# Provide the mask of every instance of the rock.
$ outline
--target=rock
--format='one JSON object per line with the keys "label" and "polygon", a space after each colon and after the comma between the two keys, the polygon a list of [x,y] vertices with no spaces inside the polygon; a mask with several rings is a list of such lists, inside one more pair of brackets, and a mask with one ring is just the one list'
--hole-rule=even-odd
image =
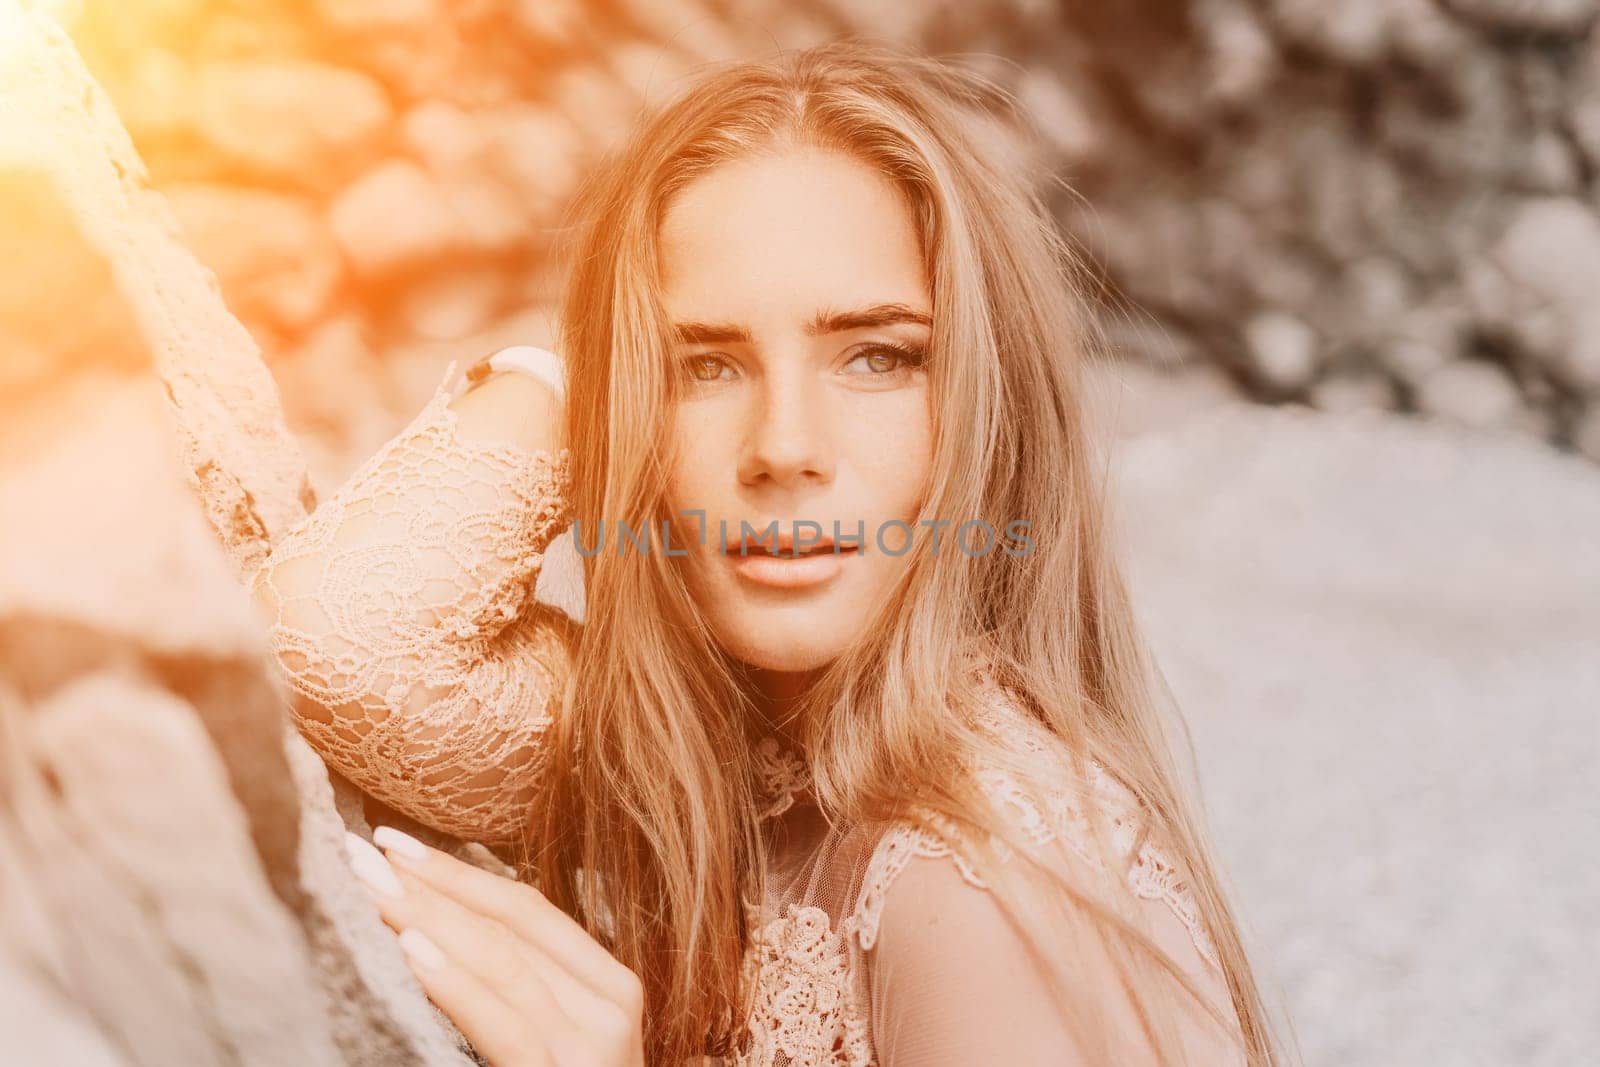
{"label": "rock", "polygon": [[1368,66],[1394,52],[1433,67],[1460,57],[1471,41],[1463,27],[1438,10],[1437,0],[1341,0],[1337,3],[1319,3],[1315,0],[1269,0],[1270,17],[1279,31],[1298,45],[1333,57],[1352,66]]}
{"label": "rock", "polygon": [[511,284],[503,268],[496,266],[465,267],[437,273],[420,281],[406,292],[400,302],[399,315],[413,336],[435,341],[457,340],[471,335],[484,327],[510,294]]}
{"label": "rock", "polygon": [[[209,5],[203,0],[179,0],[180,4],[210,8],[203,18],[194,19],[183,36],[185,53],[196,56],[213,57],[230,62],[236,59],[254,60],[259,57],[304,56],[314,51],[309,25],[287,4],[247,4]],[[179,36],[178,27],[164,27],[158,21],[142,23],[148,32],[154,32],[158,40],[170,40]],[[139,6],[157,11],[166,6],[166,0],[156,0],[155,4]]]}
{"label": "rock", "polygon": [[509,13],[514,25],[531,42],[541,45],[566,49],[571,47],[578,41],[587,16],[583,6],[573,0],[512,0]]}
{"label": "rock", "polygon": [[1551,441],[1558,433],[1559,420],[1553,411],[1531,402],[1525,395],[1522,402],[1511,416],[1506,426],[1510,432],[1541,442]]}
{"label": "rock", "polygon": [[1574,78],[1566,113],[1566,121],[1574,141],[1584,154],[1591,166],[1600,164],[1600,58],[1595,49],[1587,49],[1581,54],[1579,74]]}
{"label": "rock", "polygon": [[1529,199],[1519,206],[1491,255],[1511,283],[1552,303],[1571,304],[1577,296],[1592,296],[1594,279],[1600,276],[1600,223],[1589,206],[1568,197]]}
{"label": "rock", "polygon": [[328,221],[338,245],[357,274],[366,279],[379,279],[424,265],[461,247],[467,241],[466,224],[445,195],[436,179],[410,160],[392,159],[378,165],[344,190],[331,207]]}
{"label": "rock", "polygon": [[1416,385],[1441,367],[1457,358],[1454,348],[1447,350],[1436,345],[1406,337],[1396,337],[1385,342],[1379,349],[1379,362],[1400,381]]}
{"label": "rock", "polygon": [[1579,453],[1596,462],[1600,462],[1600,397],[1591,402],[1575,421],[1572,436],[1574,446]]}
{"label": "rock", "polygon": [[583,116],[583,121],[574,124],[575,132],[585,141],[585,156],[589,159],[595,158],[615,143],[640,111],[638,98],[626,85],[604,69],[590,66],[570,65],[556,76],[552,89],[552,100],[557,110],[568,116]]}
{"label": "rock", "polygon": [[695,0],[621,0],[618,6],[629,19],[664,49],[689,57],[692,63],[713,63],[742,57],[747,51],[745,46],[711,10]]}
{"label": "rock", "polygon": [[[69,1063],[77,1067],[128,1067],[129,1063],[86,1011],[72,1000],[69,993],[37,982],[37,964],[14,958],[11,951],[0,952],[0,986],[8,993],[0,1002],[0,1024],[7,1036],[7,1053],[18,1063]],[[7,870],[21,871],[22,858],[12,855],[0,856]],[[15,885],[5,887],[8,898],[15,900],[19,894]]]}
{"label": "rock", "polygon": [[395,33],[408,34],[426,27],[438,12],[438,0],[314,0],[313,6],[317,16],[326,25],[336,30],[354,33]]}
{"label": "rock", "polygon": [[1310,397],[1312,405],[1322,411],[1339,413],[1358,410],[1388,410],[1397,407],[1398,397],[1394,382],[1378,373],[1340,373],[1320,380],[1312,386]]}
{"label": "rock", "polygon": [[[108,1062],[84,1035],[99,1036],[127,1063],[384,1063],[463,1067],[456,1031],[428,1001],[346,862],[327,770],[294,730],[257,607],[242,587],[291,510],[298,522],[312,504],[301,455],[285,429],[274,384],[243,328],[223,307],[214,278],[176,240],[176,224],[164,201],[148,189],[127,135],[60,30],[0,0],[0,196],[24,252],[43,234],[57,257],[29,257],[37,272],[11,271],[5,289],[33,284],[40,304],[63,298],[127,305],[119,343],[90,359],[53,361],[54,374],[0,398],[0,694],[0,975],[20,978],[43,997],[6,988],[7,1058],[50,1042],[42,1062]],[[17,1013],[67,1001],[87,1027]],[[104,270],[83,270],[73,261],[99,256]],[[41,187],[45,192],[17,202],[9,193]]]}
{"label": "rock", "polygon": [[1577,190],[1581,180],[1580,162],[1571,144],[1566,137],[1552,130],[1544,129],[1537,132],[1528,147],[1524,164],[1523,182],[1530,188],[1543,192],[1559,194]]}
{"label": "rock", "polygon": [[1264,311],[1252,316],[1244,331],[1246,351],[1252,373],[1262,385],[1277,393],[1289,393],[1305,388],[1316,372],[1318,343],[1316,333],[1301,319],[1282,311]]}
{"label": "rock", "polygon": [[189,183],[168,186],[167,194],[190,247],[216,273],[232,309],[246,319],[259,318],[290,331],[300,331],[325,310],[342,276],[343,266],[339,253],[312,202],[302,197],[245,188]]}
{"label": "rock", "polygon": [[[1285,242],[1274,241],[1269,237],[1245,251],[1245,260],[1234,265],[1233,272],[1239,276],[1241,284],[1251,295],[1255,304],[1284,308],[1311,309],[1317,306],[1319,296],[1328,291],[1328,280],[1323,274],[1322,265],[1304,251]],[[1216,289],[1220,279],[1195,277],[1191,282],[1196,288]]]}
{"label": "rock", "polygon": [[1391,36],[1395,50],[1401,57],[1429,69],[1439,69],[1461,60],[1476,41],[1468,29],[1442,12],[1437,0],[1391,0],[1386,6],[1391,22]]}
{"label": "rock", "polygon": [[75,30],[83,19],[85,0],[34,0],[32,7],[42,16],[50,19],[67,31]]}
{"label": "rock", "polygon": [[54,379],[88,371],[127,373],[142,369],[148,354],[126,344],[139,331],[134,310],[115,291],[110,268],[104,257],[86,245],[58,194],[37,174],[0,170],[0,217],[7,219],[7,252],[16,262],[28,264],[28,271],[0,271],[0,343],[6,356],[0,360],[0,396],[19,404],[49,388]]}
{"label": "rock", "polygon": [[1201,31],[1205,36],[1209,50],[1207,92],[1216,101],[1228,104],[1243,103],[1262,90],[1276,71],[1278,55],[1271,37],[1249,6],[1239,0],[1212,0],[1204,5],[1205,17],[1201,19]]}
{"label": "rock", "polygon": [[1456,360],[1441,366],[1422,380],[1417,389],[1417,403],[1420,410],[1433,416],[1480,429],[1508,429],[1514,426],[1521,408],[1521,397],[1515,384],[1500,367],[1480,360]]}
{"label": "rock", "polygon": [[897,3],[892,0],[866,0],[862,2],[847,0],[821,0],[819,5],[825,13],[852,26],[856,31],[882,40],[915,43],[923,41],[943,13],[937,5],[928,5]]}
{"label": "rock", "polygon": [[60,839],[28,859],[32,874],[51,886],[56,922],[72,930],[74,992],[123,1048],[139,1049],[147,1062],[225,1063],[241,1048],[260,1061],[333,1065],[341,1061],[321,1007],[308,947],[294,919],[268,887],[243,808],[230,791],[230,779],[194,709],[169,693],[112,669],[72,680],[31,712],[28,748],[60,798],[54,820]]}
{"label": "rock", "polygon": [[402,142],[437,176],[441,191],[462,219],[467,237],[478,248],[494,252],[530,242],[536,228],[551,225],[578,182],[578,166],[586,151],[574,125],[550,110],[519,104],[468,112],[448,104],[428,103],[409,111],[401,123]]}
{"label": "rock", "polygon": [[1478,322],[1503,323],[1514,317],[1517,309],[1517,294],[1502,269],[1483,252],[1479,252],[1479,258],[1472,258],[1461,265],[1458,279],[1472,316]]}
{"label": "rock", "polygon": [[320,326],[302,342],[274,363],[273,371],[284,398],[286,418],[307,446],[310,476],[320,495],[339,486],[361,460],[372,453],[397,429],[389,413],[384,385],[384,370],[373,354],[359,316],[344,315]]}
{"label": "rock", "polygon": [[529,105],[514,105],[496,109],[484,116],[484,158],[491,171],[505,182],[526,210],[527,223],[534,226],[552,224],[575,189],[580,176],[577,166],[582,153],[582,142],[572,122],[554,111]]}
{"label": "rock", "polygon": [[1341,61],[1355,65],[1371,64],[1380,58],[1388,45],[1391,20],[1389,9],[1394,0],[1343,0],[1337,3],[1324,3],[1317,0],[1272,0],[1273,15],[1282,29],[1298,44],[1329,54]]}
{"label": "rock", "polygon": [[610,49],[604,61],[612,73],[633,92],[636,98],[647,107],[658,105],[671,96],[680,80],[687,76],[690,64],[678,53],[663,50],[650,42],[634,40],[622,43]]}
{"label": "rock", "polygon": [[1532,199],[1521,204],[1490,256],[1505,280],[1510,300],[1502,321],[1553,374],[1580,389],[1600,386],[1600,307],[1593,299],[1594,280],[1600,277],[1600,221],[1588,206],[1567,197]]}
{"label": "rock", "polygon": [[1241,259],[1247,256],[1267,238],[1267,234],[1253,223],[1248,214],[1235,203],[1220,197],[1211,197],[1194,206],[1193,211],[1199,222],[1202,263],[1205,273],[1214,280],[1227,277],[1237,266]]}
{"label": "rock", "polygon": [[461,243],[483,252],[505,252],[527,241],[531,211],[507,180],[489,165],[492,138],[480,116],[445,103],[426,103],[408,112],[401,124],[402,143],[426,164],[440,196],[457,219]]}
{"label": "rock", "polygon": [[[231,572],[214,547],[214,536],[180,478],[166,476],[178,469],[170,428],[163,423],[163,393],[155,380],[126,382],[98,367],[64,374],[60,380],[80,382],[73,398],[47,393],[4,404],[6,464],[0,468],[0,486],[8,515],[29,516],[28,522],[0,521],[0,611],[71,619],[104,633],[137,636],[145,648],[167,654],[200,653],[219,658],[266,650],[255,619],[244,600],[217,594],[233,588]],[[106,532],[116,531],[118,551],[106,551]]]}
{"label": "rock", "polygon": [[1104,146],[1104,141],[1092,117],[1079,97],[1064,84],[1062,78],[1053,71],[1030,68],[1020,77],[1015,92],[1023,111],[1030,116],[1041,134],[1062,162],[1081,165],[1096,158]]}
{"label": "rock", "polygon": [[1441,289],[1405,309],[1397,318],[1374,324],[1377,328],[1376,354],[1378,363],[1396,380],[1414,387],[1437,368],[1462,356],[1475,323],[1462,297],[1452,289]]}
{"label": "rock", "polygon": [[300,61],[211,63],[200,70],[196,88],[199,132],[233,161],[253,171],[315,187],[324,187],[372,152],[393,115],[383,87],[365,74],[324,64]]}
{"label": "rock", "polygon": [[400,120],[398,130],[402,145],[436,175],[444,177],[470,166],[477,160],[484,138],[476,117],[452,103],[437,100],[422,102],[407,111]]}
{"label": "rock", "polygon": [[1600,12],[1600,4],[1595,0],[1444,0],[1444,7],[1464,18],[1500,29],[1578,34],[1588,29]]}
{"label": "rock", "polygon": [[[303,516],[309,489],[301,457],[282,421],[273,384],[253,339],[223,305],[208,271],[176,239],[176,222],[167,203],[144,186],[145,168],[105,96],[91,80],[64,35],[37,36],[40,23],[15,14],[8,0],[0,0],[0,90],[7,104],[0,112],[0,167],[48,176],[51,201],[70,222],[69,232],[54,239],[59,247],[86,246],[102,258],[118,295],[148,339],[148,349],[139,351],[140,366],[147,356],[169,391],[173,408],[181,413],[179,439],[184,464],[207,500],[211,522],[243,574],[259,561],[273,538]],[[92,307],[105,293],[93,286],[80,297]],[[62,297],[46,288],[39,303]],[[40,275],[24,274],[18,280],[38,283]],[[120,351],[137,348],[124,338]]]}
{"label": "rock", "polygon": [[1341,277],[1342,287],[1340,303],[1351,333],[1363,336],[1381,334],[1385,326],[1404,316],[1413,303],[1413,289],[1406,271],[1393,260],[1384,257],[1370,256],[1352,262]]}
{"label": "rock", "polygon": [[126,78],[117,87],[116,100],[119,112],[130,131],[140,140],[175,137],[193,127],[197,120],[197,103],[192,74],[184,60],[171,51],[161,48],[151,48],[138,56]]}

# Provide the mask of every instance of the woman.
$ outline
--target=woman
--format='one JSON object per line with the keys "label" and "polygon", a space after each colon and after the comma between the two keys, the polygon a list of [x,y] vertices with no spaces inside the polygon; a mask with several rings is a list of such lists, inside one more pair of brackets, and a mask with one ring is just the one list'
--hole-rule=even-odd
{"label": "woman", "polygon": [[[1079,375],[1091,341],[1066,250],[1028,182],[979,150],[975,115],[1011,102],[984,79],[926,57],[845,41],[712,72],[643,125],[586,188],[561,336],[566,398],[522,374],[497,374],[449,402],[446,390],[274,553],[256,588],[275,616],[274,645],[307,703],[300,726],[336,769],[425,824],[504,847],[518,859],[521,884],[483,874],[386,828],[375,836],[397,869],[356,845],[356,863],[418,964],[426,988],[492,1063],[682,1062],[706,1054],[757,1064],[1275,1063],[1259,996],[1200,823],[1171,757],[1150,668],[1108,540],[1097,463],[1082,421]],[[528,595],[546,544],[571,518],[584,556],[587,619],[570,628]]]}

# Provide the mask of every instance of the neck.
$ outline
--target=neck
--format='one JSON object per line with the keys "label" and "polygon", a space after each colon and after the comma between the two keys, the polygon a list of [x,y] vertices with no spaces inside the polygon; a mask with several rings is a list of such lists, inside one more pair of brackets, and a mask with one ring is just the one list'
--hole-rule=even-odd
{"label": "neck", "polygon": [[779,671],[753,667],[749,673],[755,689],[757,709],[767,730],[777,736],[792,749],[800,750],[801,725],[799,717],[801,702],[817,677],[818,671]]}

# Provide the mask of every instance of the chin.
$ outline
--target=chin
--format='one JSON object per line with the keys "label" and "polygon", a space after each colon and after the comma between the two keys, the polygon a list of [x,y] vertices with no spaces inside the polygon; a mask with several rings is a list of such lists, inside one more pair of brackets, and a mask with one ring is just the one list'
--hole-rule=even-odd
{"label": "chin", "polygon": [[823,667],[838,657],[846,647],[839,639],[840,635],[830,627],[818,624],[801,627],[742,622],[718,634],[719,641],[729,654],[751,667],[780,672],[803,672]]}

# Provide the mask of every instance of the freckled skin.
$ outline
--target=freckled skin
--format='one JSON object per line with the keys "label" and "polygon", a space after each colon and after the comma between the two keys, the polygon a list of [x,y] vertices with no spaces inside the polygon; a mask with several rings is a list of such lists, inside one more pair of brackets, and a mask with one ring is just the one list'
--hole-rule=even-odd
{"label": "freckled skin", "polygon": [[[693,367],[675,417],[669,499],[673,509],[705,509],[708,537],[699,545],[695,518],[675,519],[674,544],[687,548],[690,588],[726,651],[762,671],[799,675],[824,665],[850,646],[907,563],[878,549],[875,531],[891,519],[914,525],[931,471],[933,425],[926,368],[883,353],[884,342],[926,350],[932,330],[922,323],[902,322],[812,336],[804,329],[816,314],[898,302],[927,314],[933,309],[912,216],[893,186],[870,167],[838,153],[799,147],[776,157],[729,162],[695,180],[673,200],[662,220],[659,253],[667,307],[672,322],[734,323],[749,330],[751,342],[683,342],[675,354]],[[797,519],[817,521],[829,537],[836,519],[846,538],[865,520],[866,552],[844,558],[841,572],[820,585],[791,589],[761,587],[738,575],[718,546],[718,519],[725,520],[735,556],[741,519],[760,529],[775,518],[787,534]],[[884,542],[896,552],[905,544],[905,530],[889,527]]]}

